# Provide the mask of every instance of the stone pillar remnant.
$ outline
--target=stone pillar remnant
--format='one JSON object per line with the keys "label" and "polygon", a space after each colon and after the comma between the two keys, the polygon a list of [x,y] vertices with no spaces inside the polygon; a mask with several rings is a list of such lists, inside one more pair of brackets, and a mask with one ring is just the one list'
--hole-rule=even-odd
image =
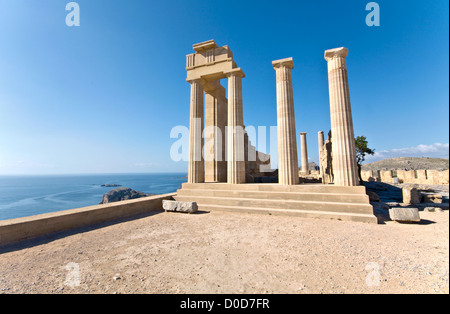
{"label": "stone pillar remnant", "polygon": [[300,133],[301,145],[301,171],[303,175],[308,175],[309,173],[309,164],[308,159],[307,144],[307,140],[306,136],[307,134],[306,132],[302,132]]}

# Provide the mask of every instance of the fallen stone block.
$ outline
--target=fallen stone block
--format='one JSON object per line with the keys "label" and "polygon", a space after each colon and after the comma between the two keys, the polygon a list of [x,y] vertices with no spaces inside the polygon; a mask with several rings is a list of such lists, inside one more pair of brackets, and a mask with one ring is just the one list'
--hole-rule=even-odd
{"label": "fallen stone block", "polygon": [[389,213],[391,220],[401,222],[420,222],[421,220],[418,208],[406,207],[394,207],[389,210]]}
{"label": "fallen stone block", "polygon": [[441,208],[437,207],[425,207],[424,210],[424,212],[437,212],[441,213],[444,211]]}
{"label": "fallen stone block", "polygon": [[403,202],[403,203],[410,204],[417,204],[421,203],[421,195],[419,189],[416,187],[418,186],[407,186],[402,188]]}
{"label": "fallen stone block", "polygon": [[188,214],[193,213],[198,211],[198,206],[196,202],[181,202],[177,201],[163,200],[163,209],[167,212],[175,212],[190,213]]}
{"label": "fallen stone block", "polygon": [[438,194],[423,194],[423,198],[422,202],[425,203],[430,203],[441,204],[443,203],[443,199],[442,195]]}

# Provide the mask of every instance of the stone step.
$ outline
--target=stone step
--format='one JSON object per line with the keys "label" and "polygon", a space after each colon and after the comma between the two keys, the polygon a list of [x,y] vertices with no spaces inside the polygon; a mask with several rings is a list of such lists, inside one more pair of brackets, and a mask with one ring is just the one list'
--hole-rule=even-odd
{"label": "stone step", "polygon": [[331,219],[337,220],[346,221],[351,221],[369,223],[373,223],[377,224],[378,222],[377,218],[372,214],[364,214],[348,213],[325,211],[303,210],[295,210],[271,208],[260,208],[236,206],[229,206],[205,204],[206,205],[199,205],[199,210],[204,211],[211,211],[234,212],[255,214],[281,215],[308,218]]}
{"label": "stone step", "polygon": [[340,194],[366,194],[365,186],[357,186],[347,187],[330,185],[314,184],[304,184],[288,186],[277,184],[266,183],[262,184],[237,184],[239,185],[223,183],[183,183],[182,189],[219,190],[229,190],[252,191],[295,192],[329,193]]}
{"label": "stone step", "polygon": [[369,203],[365,204],[337,202],[309,201],[284,200],[272,199],[243,198],[223,197],[213,197],[193,195],[177,195],[174,198],[178,201],[188,201],[197,202],[198,206],[208,205],[233,206],[247,208],[268,208],[298,210],[324,211],[346,213],[369,214],[373,214],[373,208]]}
{"label": "stone step", "polygon": [[236,190],[204,189],[182,189],[177,191],[177,195],[182,196],[189,196],[193,195],[198,196],[228,198],[228,197],[237,198],[265,199],[278,200],[307,201],[334,202],[365,204],[369,204],[369,197],[365,194],[353,194],[331,193],[305,192],[289,192],[267,191]]}

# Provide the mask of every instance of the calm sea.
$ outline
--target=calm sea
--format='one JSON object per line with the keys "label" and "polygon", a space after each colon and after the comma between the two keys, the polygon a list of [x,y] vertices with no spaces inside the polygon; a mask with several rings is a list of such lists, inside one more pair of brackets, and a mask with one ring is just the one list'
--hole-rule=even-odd
{"label": "calm sea", "polygon": [[31,176],[0,176],[0,220],[17,218],[46,213],[95,205],[101,202],[103,195],[116,187],[102,187],[103,184],[116,184],[146,193],[161,194],[174,192],[181,187],[182,183],[187,182],[186,173],[172,173],[168,174],[113,174],[91,175]]}

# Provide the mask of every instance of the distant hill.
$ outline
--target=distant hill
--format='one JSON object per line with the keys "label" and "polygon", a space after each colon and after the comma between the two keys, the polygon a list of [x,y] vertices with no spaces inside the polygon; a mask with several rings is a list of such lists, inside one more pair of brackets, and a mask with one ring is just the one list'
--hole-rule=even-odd
{"label": "distant hill", "polygon": [[362,170],[445,170],[449,169],[449,159],[440,158],[408,157],[400,157],[394,158],[386,159],[379,161],[362,165]]}

